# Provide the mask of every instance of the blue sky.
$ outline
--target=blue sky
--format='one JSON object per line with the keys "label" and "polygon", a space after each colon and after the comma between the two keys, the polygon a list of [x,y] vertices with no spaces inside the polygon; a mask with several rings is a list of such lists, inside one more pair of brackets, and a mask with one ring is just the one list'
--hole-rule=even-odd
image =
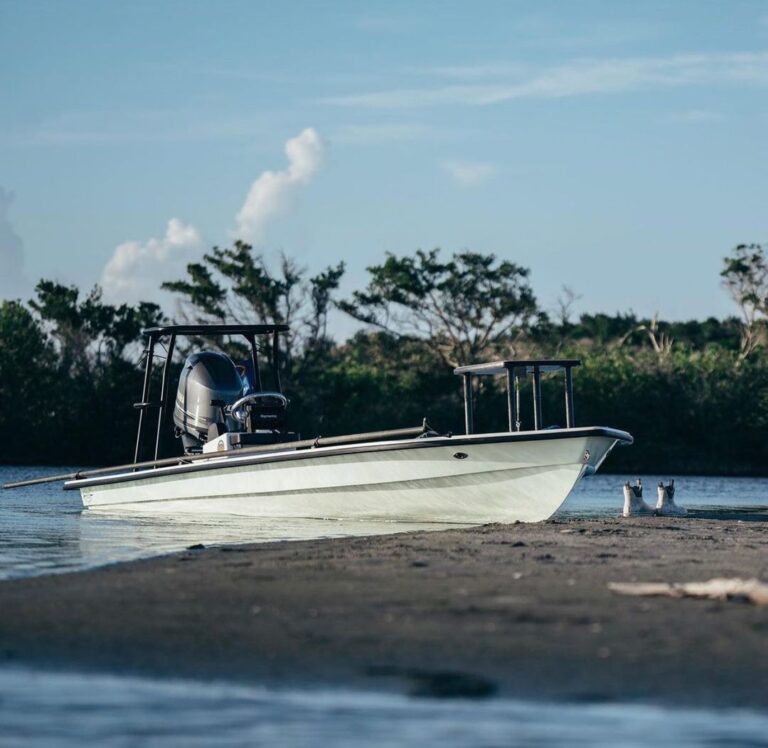
{"label": "blue sky", "polygon": [[684,2],[289,2],[56,2],[0,0],[0,296],[26,295],[40,276],[88,286],[101,281],[110,300],[156,298],[159,281],[178,277],[185,262],[242,232],[272,256],[281,249],[313,270],[342,259],[348,263],[347,290],[364,283],[366,265],[421,247],[492,252],[531,268],[534,288],[544,308],[552,308],[563,284],[582,294],[576,311],[629,311],[671,318],[722,316],[735,311],[718,284],[722,258],[736,243],[768,240],[768,2],[733,0]]}

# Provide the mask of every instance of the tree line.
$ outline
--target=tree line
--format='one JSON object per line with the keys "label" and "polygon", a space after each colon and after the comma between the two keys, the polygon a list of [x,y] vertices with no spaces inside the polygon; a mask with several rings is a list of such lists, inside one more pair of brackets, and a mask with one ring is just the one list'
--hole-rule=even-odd
{"label": "tree line", "polygon": [[[637,440],[633,448],[616,450],[607,467],[618,471],[768,475],[768,261],[763,244],[738,245],[723,262],[721,283],[736,305],[731,318],[674,322],[627,313],[574,315],[577,294],[565,288],[554,312],[543,310],[534,293],[528,269],[490,254],[462,251],[448,256],[436,249],[404,255],[387,254],[381,263],[369,267],[365,288],[342,294],[343,262],[312,275],[288,256],[273,265],[249,245],[238,240],[230,247],[216,247],[187,267],[185,276],[161,285],[178,300],[173,321],[155,303],[106,304],[98,287],[85,294],[75,287],[41,279],[33,299],[0,302],[0,426],[5,437],[2,461],[8,464],[115,464],[132,456],[143,367],[141,329],[169,322],[286,323],[292,331],[283,338],[279,358],[280,376],[291,402],[291,428],[308,437],[416,425],[426,416],[439,431],[463,432],[461,382],[451,373],[454,366],[496,358],[577,357],[584,363],[575,375],[577,425],[609,425],[631,431]],[[483,380],[478,399],[478,430],[505,430],[506,412],[502,384]],[[544,378],[544,425],[563,425],[561,383]],[[356,320],[360,328],[346,340],[335,340],[331,327],[340,314]],[[214,339],[190,342],[244,357],[247,353],[236,340]],[[523,385],[523,426],[530,425],[530,389]],[[169,449],[180,449],[167,434]]]}

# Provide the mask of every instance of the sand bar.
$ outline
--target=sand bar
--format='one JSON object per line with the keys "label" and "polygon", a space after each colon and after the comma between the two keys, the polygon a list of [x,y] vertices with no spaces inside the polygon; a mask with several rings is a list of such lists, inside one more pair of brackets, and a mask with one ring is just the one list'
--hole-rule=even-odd
{"label": "sand bar", "polygon": [[700,518],[653,518],[580,520],[357,538],[206,548],[77,573],[10,581],[0,583],[0,655],[6,662],[179,676],[212,677],[285,684],[345,684],[446,696],[503,694],[520,697],[588,700],[637,699],[676,704],[768,707],[768,608],[739,601],[626,597],[609,591],[608,582],[688,582],[720,577],[768,578],[768,521],[744,515],[747,520]]}

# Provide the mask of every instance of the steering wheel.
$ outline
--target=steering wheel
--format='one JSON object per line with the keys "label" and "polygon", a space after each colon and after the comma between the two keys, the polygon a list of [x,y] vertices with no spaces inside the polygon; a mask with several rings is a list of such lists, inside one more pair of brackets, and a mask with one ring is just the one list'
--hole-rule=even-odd
{"label": "steering wheel", "polygon": [[280,393],[276,392],[259,392],[246,395],[240,398],[229,407],[229,413],[239,422],[244,423],[247,418],[247,414],[245,410],[245,406],[264,398],[273,398],[279,400],[283,408],[287,408],[288,402],[286,397]]}

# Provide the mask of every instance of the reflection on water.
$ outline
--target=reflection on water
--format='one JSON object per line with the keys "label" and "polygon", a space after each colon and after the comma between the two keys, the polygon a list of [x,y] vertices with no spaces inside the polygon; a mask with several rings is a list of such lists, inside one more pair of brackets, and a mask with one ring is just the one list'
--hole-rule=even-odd
{"label": "reflection on water", "polygon": [[668,746],[768,746],[768,715],[745,710],[674,710],[635,704],[540,704],[497,699],[485,701],[415,699],[400,695],[341,690],[275,690],[234,684],[154,680],[132,677],[58,673],[0,668],[0,744],[63,747],[87,745],[112,746],[182,745],[186,747],[275,745],[392,746],[592,746],[599,747],[663,745]]}
{"label": "reflection on water", "polygon": [[[452,525],[303,519],[266,519],[219,514],[215,515],[193,514],[182,516],[83,510],[78,491],[62,491],[60,484],[45,484],[22,489],[0,492],[0,579],[52,572],[70,571],[107,563],[156,555],[181,549],[199,543],[206,545],[371,535],[426,529],[444,529]],[[33,474],[60,473],[62,469],[0,467],[0,482],[10,481]]]}
{"label": "reflection on water", "polygon": [[[101,564],[171,552],[200,542],[204,545],[367,535],[451,527],[444,524],[414,524],[382,522],[279,519],[269,520],[228,515],[194,515],[170,517],[157,514],[127,514],[82,511],[78,492],[61,490],[60,483],[0,492],[0,578],[75,570]],[[702,508],[731,507],[759,508],[768,505],[768,479],[701,478],[685,477],[677,481],[677,501],[683,505]],[[621,488],[624,476],[596,475],[582,481],[565,504],[559,516],[617,516],[622,504]],[[43,475],[62,472],[61,468],[22,468],[0,467],[0,483],[36,474]],[[654,498],[657,477],[647,475],[644,480],[648,497]]]}

